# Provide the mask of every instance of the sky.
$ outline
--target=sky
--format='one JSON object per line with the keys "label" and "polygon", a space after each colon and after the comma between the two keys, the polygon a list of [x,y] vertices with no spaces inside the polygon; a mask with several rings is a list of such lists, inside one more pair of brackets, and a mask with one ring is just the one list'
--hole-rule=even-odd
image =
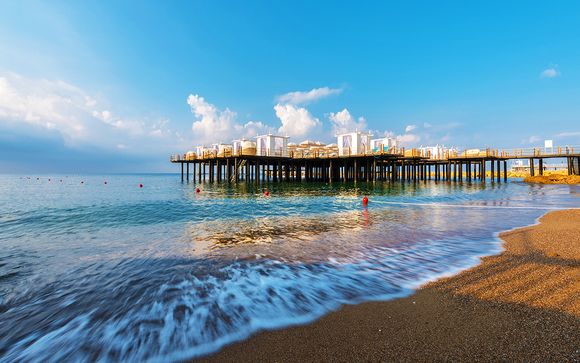
{"label": "sky", "polygon": [[354,2],[332,1],[92,1],[0,1],[0,173],[61,172],[175,172],[168,155],[185,152],[195,146],[270,133],[290,136],[292,141],[315,140],[334,142],[336,133],[350,130],[371,131],[376,137],[397,136],[406,147],[441,144],[463,148],[522,148],[543,145],[544,139],[553,139],[555,145],[580,145],[580,2],[576,1],[386,1]]}

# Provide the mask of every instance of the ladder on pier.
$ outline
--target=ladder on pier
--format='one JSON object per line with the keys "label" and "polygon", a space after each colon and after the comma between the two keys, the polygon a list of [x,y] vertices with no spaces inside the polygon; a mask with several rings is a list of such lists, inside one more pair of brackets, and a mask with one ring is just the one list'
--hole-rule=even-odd
{"label": "ladder on pier", "polygon": [[237,181],[236,178],[239,174],[242,169],[246,164],[247,159],[243,159],[237,166],[235,169],[234,173],[230,176],[230,182],[232,182],[232,183]]}

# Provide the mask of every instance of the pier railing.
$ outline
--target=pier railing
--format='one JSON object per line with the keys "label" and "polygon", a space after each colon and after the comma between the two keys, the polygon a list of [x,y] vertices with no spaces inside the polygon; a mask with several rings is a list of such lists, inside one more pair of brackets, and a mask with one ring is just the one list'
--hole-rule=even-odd
{"label": "pier railing", "polygon": [[327,149],[323,147],[306,149],[276,150],[261,150],[257,152],[256,148],[245,148],[218,150],[207,149],[200,153],[190,152],[183,154],[175,154],[170,156],[170,162],[177,162],[212,159],[219,158],[257,156],[302,159],[320,159],[342,157],[385,156],[391,156],[409,158],[418,158],[443,161],[451,159],[459,159],[496,158],[509,159],[545,157],[564,157],[577,154],[580,150],[580,146],[558,146],[551,148],[538,147],[532,148],[516,148],[510,149],[488,148],[473,148],[461,150],[452,149],[434,153],[421,148],[397,148],[393,147],[386,150],[367,150],[357,153],[352,152],[351,148],[340,150],[336,149]]}

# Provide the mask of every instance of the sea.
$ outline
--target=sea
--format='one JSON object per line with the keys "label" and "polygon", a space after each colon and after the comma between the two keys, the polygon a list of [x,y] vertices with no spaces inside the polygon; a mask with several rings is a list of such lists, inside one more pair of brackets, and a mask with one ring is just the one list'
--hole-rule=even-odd
{"label": "sea", "polygon": [[[186,183],[176,174],[135,174],[127,175],[0,175],[0,362],[60,362],[64,361],[139,362],[183,361],[215,352],[225,345],[248,338],[258,331],[308,323],[347,304],[407,297],[425,283],[477,265],[481,257],[502,252],[499,232],[536,223],[539,217],[552,210],[580,207],[580,187],[563,185],[530,185],[517,180],[503,183],[421,181],[415,182],[302,183]],[[367,207],[360,202],[365,195],[369,200]]]}

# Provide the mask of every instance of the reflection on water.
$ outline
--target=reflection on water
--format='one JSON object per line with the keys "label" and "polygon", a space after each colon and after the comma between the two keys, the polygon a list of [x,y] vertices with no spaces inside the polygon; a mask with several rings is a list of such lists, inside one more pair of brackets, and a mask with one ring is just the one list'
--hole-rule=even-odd
{"label": "reflection on water", "polygon": [[[107,176],[106,186],[98,176],[69,177],[58,183],[10,176],[0,178],[0,361],[104,360],[109,361],[178,360],[210,352],[233,340],[242,339],[257,330],[307,322],[343,304],[407,295],[424,282],[475,264],[480,256],[498,252],[501,247],[495,232],[532,223],[547,208],[578,207],[577,186],[529,186],[521,183],[493,184],[416,183],[300,184],[279,183],[268,186],[272,197],[263,197],[259,185],[202,184],[200,194],[196,194],[194,184],[180,184],[176,176],[152,175]],[[370,204],[364,209],[359,200],[369,194]]]}

